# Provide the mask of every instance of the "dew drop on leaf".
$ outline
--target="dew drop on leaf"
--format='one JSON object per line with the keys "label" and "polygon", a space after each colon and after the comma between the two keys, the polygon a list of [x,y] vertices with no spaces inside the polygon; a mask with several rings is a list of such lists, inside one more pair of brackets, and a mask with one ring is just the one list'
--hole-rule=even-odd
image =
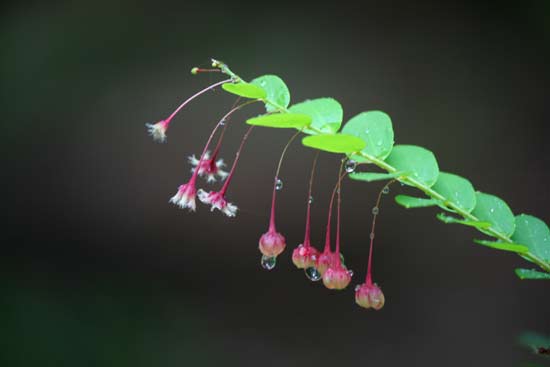
{"label": "dew drop on leaf", "polygon": [[352,160],[348,160],[345,165],[345,169],[347,173],[351,173],[355,171],[357,165],[356,161]]}
{"label": "dew drop on leaf", "polygon": [[275,182],[275,188],[278,192],[279,191],[283,189],[283,181],[281,179],[277,178]]}
{"label": "dew drop on leaf", "polygon": [[272,257],[264,255],[261,258],[261,267],[267,270],[272,270],[276,265],[276,257]]}
{"label": "dew drop on leaf", "polygon": [[314,267],[309,267],[305,269],[304,272],[307,278],[311,281],[315,282],[320,280],[321,279],[321,275],[318,270]]}

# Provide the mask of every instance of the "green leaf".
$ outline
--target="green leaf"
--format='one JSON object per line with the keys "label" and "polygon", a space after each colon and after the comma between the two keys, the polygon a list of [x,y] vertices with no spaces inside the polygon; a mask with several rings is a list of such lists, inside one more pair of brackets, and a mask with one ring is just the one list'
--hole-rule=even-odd
{"label": "green leaf", "polygon": [[320,133],[329,134],[335,134],[339,129],[343,119],[343,110],[339,102],[331,98],[319,98],[312,100],[308,100],[294,105],[289,108],[289,112],[306,114],[312,117],[311,129],[304,129],[304,133],[316,135]]}
{"label": "green leaf", "polygon": [[333,153],[348,153],[360,151],[365,145],[364,141],[354,136],[343,134],[335,134],[333,135],[314,135],[305,137],[302,141],[303,145],[309,147]]}
{"label": "green leaf", "polygon": [[411,172],[404,172],[386,173],[364,172],[354,172],[349,175],[350,178],[356,180],[369,182],[376,181],[387,180],[400,177],[407,177]]}
{"label": "green leaf", "polygon": [[540,272],[536,270],[530,269],[526,269],[518,268],[514,270],[516,271],[515,272],[518,277],[523,280],[525,279],[536,280],[550,280],[550,273]]}
{"label": "green leaf", "polygon": [[524,244],[529,248],[530,253],[541,259],[550,262],[550,230],[544,222],[538,218],[530,215],[522,214],[515,217],[516,225],[516,229],[512,237],[512,241]]}
{"label": "green leaf", "polygon": [[527,253],[530,250],[526,246],[513,243],[508,243],[497,241],[491,241],[474,239],[474,242],[481,245],[500,250],[508,251],[523,254]]}
{"label": "green leaf", "polygon": [[421,182],[429,187],[433,185],[437,180],[439,174],[439,170],[437,162],[432,152],[422,147],[409,145],[396,145],[387,159],[385,161],[399,171],[411,171],[411,177]]}
{"label": "green leaf", "polygon": [[[476,207],[476,195],[472,184],[466,179],[454,174],[443,172],[440,173],[436,182],[432,188],[446,198],[448,202],[451,202],[463,210],[469,213]],[[447,210],[443,205],[439,205],[444,209]]]}
{"label": "green leaf", "polygon": [[426,198],[422,198],[414,197],[406,195],[397,195],[394,200],[400,205],[408,209],[411,208],[428,207],[437,205],[437,201],[433,199]]}
{"label": "green leaf", "polygon": [[[348,134],[356,136],[364,140],[367,144],[362,153],[375,157],[382,160],[388,157],[393,147],[394,141],[394,134],[390,117],[385,113],[381,111],[370,111],[360,113],[349,120],[343,127],[342,132]],[[367,162],[369,160],[359,155],[354,155],[349,158],[359,162]]]}
{"label": "green leaf", "polygon": [[222,85],[222,89],[230,93],[243,97],[253,99],[261,99],[266,98],[266,91],[258,86],[249,83],[243,82],[238,83],[226,83]]}
{"label": "green leaf", "polygon": [[290,102],[290,93],[287,86],[282,79],[274,75],[265,75],[254,79],[250,83],[263,89],[266,93],[266,108],[267,112],[274,112],[280,110],[280,108],[286,109]]}
{"label": "green leaf", "polygon": [[447,215],[443,213],[438,213],[436,216],[439,220],[447,224],[460,224],[473,227],[480,229],[485,229],[490,228],[492,224],[490,222],[466,220]]}
{"label": "green leaf", "polygon": [[[515,218],[509,206],[501,199],[493,195],[477,192],[476,195],[476,206],[472,212],[472,214],[482,221],[490,222],[492,224],[490,228],[499,232],[507,236],[513,235],[515,228]],[[517,242],[522,243],[522,241],[514,241]],[[487,234],[489,234],[484,231],[481,231]]]}
{"label": "green leaf", "polygon": [[286,113],[278,113],[272,114],[264,115],[249,119],[245,122],[250,125],[267,127],[276,128],[303,128],[304,126],[308,126],[311,122],[311,117],[307,115],[302,114]]}

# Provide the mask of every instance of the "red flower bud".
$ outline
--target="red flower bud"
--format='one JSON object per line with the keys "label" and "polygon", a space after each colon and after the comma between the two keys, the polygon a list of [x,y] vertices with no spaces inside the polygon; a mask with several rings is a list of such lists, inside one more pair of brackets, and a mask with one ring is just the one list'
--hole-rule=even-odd
{"label": "red flower bud", "polygon": [[348,286],[351,280],[351,272],[343,267],[340,263],[335,266],[331,266],[324,272],[323,277],[323,282],[326,287],[330,289],[342,290]]}
{"label": "red flower bud", "polygon": [[261,252],[264,256],[271,257],[275,257],[283,252],[286,246],[286,241],[284,236],[278,232],[270,229],[270,230],[262,235],[259,241],[259,248]]}
{"label": "red flower bud", "polygon": [[316,266],[316,261],[319,256],[319,251],[310,245],[305,245],[301,244],[294,249],[292,256],[292,260],[294,264],[297,268],[302,269]]}
{"label": "red flower bud", "polygon": [[378,286],[378,285],[368,282],[357,286],[355,290],[355,297],[356,303],[360,306],[368,309],[372,308],[376,310],[380,310],[384,306],[385,300],[384,294]]}

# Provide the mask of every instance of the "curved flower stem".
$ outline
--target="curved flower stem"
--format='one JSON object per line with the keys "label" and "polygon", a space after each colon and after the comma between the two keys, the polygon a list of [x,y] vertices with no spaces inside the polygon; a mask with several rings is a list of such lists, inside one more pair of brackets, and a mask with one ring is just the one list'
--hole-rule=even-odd
{"label": "curved flower stem", "polygon": [[226,180],[220,192],[221,195],[224,196],[226,192],[230,182],[232,178],[236,167],[240,157],[241,152],[246,141],[251,132],[254,127],[254,125],[253,125],[248,128],[241,141],[241,143],[238,150],[237,150],[233,164]]}
{"label": "curved flower stem", "polygon": [[[230,118],[226,118],[224,126],[218,138],[216,146],[213,151],[211,159],[213,160],[211,161],[215,161],[219,152],[227,127],[228,127]],[[242,97],[238,97],[235,101],[231,107],[231,109],[235,108],[240,101]],[[218,70],[219,72],[218,68],[213,70]]]}
{"label": "curved flower stem", "polygon": [[[201,154],[200,159],[197,166],[200,166],[203,161],[209,146],[216,132],[220,125],[220,122],[224,121],[230,116],[237,111],[244,107],[253,103],[259,102],[259,100],[251,100],[237,106],[233,108],[222,117],[213,129]],[[199,170],[195,169],[191,178],[189,182],[195,182],[198,175]]]}
{"label": "curved flower stem", "polygon": [[283,150],[280,157],[277,168],[274,180],[272,196],[272,201],[270,217],[269,231],[276,231],[275,218],[275,207],[277,186],[277,182],[279,178],[279,175],[283,160],[286,154],[287,150],[291,144],[299,134],[302,131],[300,130],[293,135],[288,141]]}
{"label": "curved flower stem", "polygon": [[319,151],[317,150],[314,157],[310,175],[309,185],[308,192],[307,204],[306,221],[305,236],[303,246],[310,246],[310,225],[311,219],[312,189],[317,160],[319,155]]}
{"label": "curved flower stem", "polygon": [[[371,227],[370,238],[370,247],[369,252],[368,265],[366,279],[366,285],[372,285],[372,267],[373,249],[373,245],[375,236],[375,232],[376,220],[379,213],[373,213],[373,218]],[[376,203],[374,208],[379,208],[383,191],[397,180],[391,180],[381,189],[378,195]]]}
{"label": "curved flower stem", "polygon": [[166,121],[166,126],[167,128],[171,121],[179,111],[191,101],[206,92],[226,83],[231,82],[231,79],[228,79],[221,81],[207,87],[196,93],[183,102],[165,121]]}
{"label": "curved flower stem", "polygon": [[336,192],[339,187],[341,181],[347,174],[346,172],[342,173],[343,167],[347,159],[342,159],[342,161],[339,170],[337,183],[334,187],[331,195],[331,199],[329,204],[329,208],[328,215],[326,231],[325,246],[323,252],[328,253],[330,252],[331,228],[332,209],[335,195]]}

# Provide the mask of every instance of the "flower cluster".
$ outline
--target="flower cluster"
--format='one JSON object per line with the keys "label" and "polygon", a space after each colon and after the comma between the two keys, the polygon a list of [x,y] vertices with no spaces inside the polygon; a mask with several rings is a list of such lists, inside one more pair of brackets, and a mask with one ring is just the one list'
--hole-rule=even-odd
{"label": "flower cluster", "polygon": [[[226,195],[244,145],[253,127],[248,128],[242,139],[229,173],[223,170],[225,164],[223,160],[217,158],[229,119],[233,113],[250,104],[263,100],[259,99],[238,104],[239,99],[227,114],[223,116],[213,129],[200,156],[190,155],[187,160],[191,165],[191,176],[188,182],[179,186],[177,192],[169,201],[180,208],[195,212],[197,198],[203,203],[210,206],[211,211],[218,210],[229,217],[235,217],[238,210],[236,205],[227,201]],[[317,158],[316,154],[311,172],[307,208],[305,238],[292,252],[292,262],[298,269],[302,269],[308,278],[313,281],[321,280],[325,287],[332,290],[342,290],[348,287],[352,279],[353,272],[347,268],[340,250],[340,232],[341,182],[346,173],[342,174],[344,164],[348,173],[355,168],[356,163],[347,159],[343,160],[340,169],[337,183],[332,192],[328,213],[325,246],[322,252],[313,247],[310,240],[311,224],[312,185]],[[274,179],[271,204],[271,210],[268,230],[259,238],[258,247],[262,255],[260,264],[266,269],[271,270],[275,268],[277,257],[283,253],[287,244],[286,237],[276,228],[276,204],[277,192],[282,189],[282,182],[279,177],[282,162],[288,147],[301,131],[297,131],[288,142],[282,152]],[[230,71],[225,64],[213,60],[213,69],[205,69],[193,68],[192,73],[219,72],[229,75],[230,79],[218,82],[200,91],[182,103],[169,117],[154,124],[146,124],[147,130],[154,140],[160,142],[166,142],[166,134],[171,122],[178,112],[193,99],[202,94],[226,83],[242,80]],[[378,310],[382,308],[385,300],[381,289],[372,282],[371,272],[373,239],[375,234],[372,231],[367,275],[365,283],[357,286],[355,290],[355,299],[358,306]],[[219,179],[223,184],[219,191],[208,191],[201,188],[197,189],[197,180],[200,176],[208,183],[214,183]],[[331,245],[331,219],[335,197],[337,197],[337,212],[336,237],[334,250]],[[223,129],[213,150],[209,150],[212,140],[221,126]]]}

